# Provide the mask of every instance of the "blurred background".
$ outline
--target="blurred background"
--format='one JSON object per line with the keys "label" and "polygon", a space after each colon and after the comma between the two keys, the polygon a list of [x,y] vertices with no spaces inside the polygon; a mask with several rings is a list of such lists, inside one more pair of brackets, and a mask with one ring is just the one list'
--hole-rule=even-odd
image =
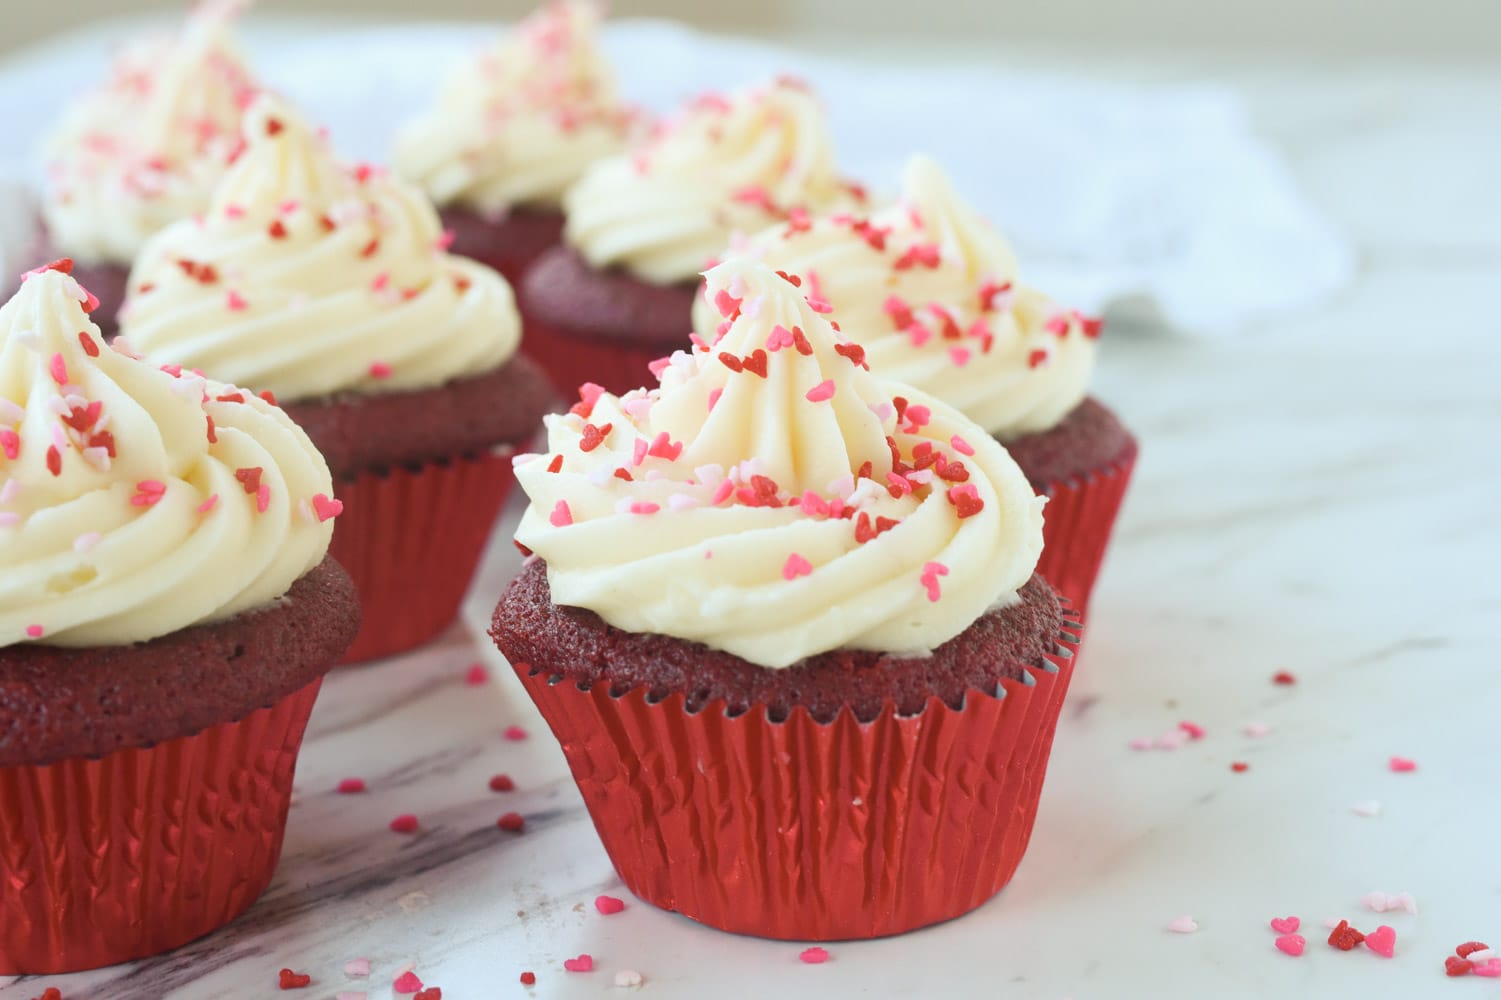
{"label": "blurred background", "polygon": [[[853,33],[861,35],[963,39],[968,42],[1105,44],[1136,48],[1227,47],[1325,55],[1436,60],[1455,58],[1501,61],[1501,0],[1087,0],[765,0],[753,3],[706,3],[701,0],[619,0],[610,6],[613,17],[673,17],[705,28],[776,37]],[[536,5],[528,0],[262,0],[255,7],[263,13],[321,13],[364,18],[438,18],[506,20],[521,16]],[[86,21],[143,12],[180,10],[178,0],[69,0],[65,3],[28,3],[6,0],[0,53],[75,27]]]}

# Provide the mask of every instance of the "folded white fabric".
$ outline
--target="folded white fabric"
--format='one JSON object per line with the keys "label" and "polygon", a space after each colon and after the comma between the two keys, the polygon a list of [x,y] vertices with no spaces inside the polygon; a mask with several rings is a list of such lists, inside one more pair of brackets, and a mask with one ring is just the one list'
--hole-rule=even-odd
{"label": "folded white fabric", "polygon": [[[1087,310],[1145,307],[1174,329],[1197,334],[1248,332],[1280,314],[1307,308],[1340,289],[1353,276],[1353,249],[1299,191],[1282,159],[1254,132],[1241,98],[1219,86],[1144,86],[956,62],[937,69],[830,59],[763,43],[707,35],[674,23],[625,20],[608,25],[607,40],[625,94],[658,113],[705,88],[726,88],[787,71],[807,79],[827,102],[843,165],[877,194],[894,189],[901,164],[912,151],[929,152],[947,167],[958,189],[991,217],[1017,247],[1026,281]],[[350,156],[387,160],[394,126],[430,102],[446,70],[497,31],[493,25],[335,27],[264,19],[247,24],[243,36],[256,72],[330,126],[336,143]],[[94,31],[0,72],[0,118],[11,126],[10,156],[35,146],[67,94],[101,74],[102,38]],[[0,171],[36,173],[36,165],[0,160]]]}

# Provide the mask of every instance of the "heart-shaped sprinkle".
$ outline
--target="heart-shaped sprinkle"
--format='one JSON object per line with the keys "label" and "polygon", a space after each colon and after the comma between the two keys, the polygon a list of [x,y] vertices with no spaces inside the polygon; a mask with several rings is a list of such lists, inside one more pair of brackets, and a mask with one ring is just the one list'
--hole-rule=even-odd
{"label": "heart-shaped sprinkle", "polygon": [[1305,938],[1298,934],[1285,934],[1277,937],[1274,943],[1278,950],[1293,957],[1297,957],[1303,954],[1306,942]]}
{"label": "heart-shaped sprinkle", "polygon": [[1416,770],[1417,766],[1416,762],[1410,759],[1398,756],[1392,756],[1389,761],[1390,770],[1394,772],[1401,773],[1410,772]]}
{"label": "heart-shaped sprinkle", "polygon": [[279,971],[279,989],[284,990],[299,989],[304,988],[310,984],[312,977],[308,974],[299,974],[288,968],[284,968]]}
{"label": "heart-shaped sprinkle", "polygon": [[741,359],[745,371],[751,372],[762,378],[767,378],[767,365],[768,357],[765,350],[758,348],[749,355]]}
{"label": "heart-shaped sprinkle", "polygon": [[806,949],[799,954],[799,960],[806,964],[822,964],[828,960],[830,956],[829,952],[822,947],[814,946]]}
{"label": "heart-shaped sprinkle", "polygon": [[1346,920],[1340,920],[1331,933],[1328,939],[1330,945],[1343,951],[1350,951],[1362,942],[1366,938],[1363,933],[1350,926]]}
{"label": "heart-shaped sprinkle", "polygon": [[362,977],[368,977],[371,969],[371,964],[369,958],[356,958],[346,962],[344,966],[344,972],[346,976],[357,978]]}
{"label": "heart-shaped sprinkle", "polygon": [[343,502],[337,499],[329,497],[321,493],[314,495],[311,501],[313,513],[319,522],[325,522],[341,514],[344,508]]}
{"label": "heart-shaped sprinkle", "polygon": [[1380,814],[1381,810],[1381,803],[1377,800],[1363,800],[1352,805],[1352,811],[1356,814],[1365,817],[1374,817]]}
{"label": "heart-shaped sprinkle", "polygon": [[1200,927],[1197,923],[1190,915],[1182,915],[1172,919],[1167,923],[1166,928],[1171,932],[1183,934],[1195,933]]}
{"label": "heart-shaped sprinkle", "polygon": [[1300,919],[1295,916],[1291,916],[1284,918],[1272,918],[1270,921],[1270,927],[1280,934],[1291,934],[1297,931],[1300,925]]}
{"label": "heart-shaped sprinkle", "polygon": [[1473,954],[1483,950],[1487,950],[1490,946],[1478,941],[1470,941],[1459,945],[1456,949],[1456,954],[1464,958],[1468,958]]}
{"label": "heart-shaped sprinkle", "polygon": [[1477,963],[1485,962],[1497,957],[1495,951],[1489,948],[1483,948],[1472,952],[1465,957]]}
{"label": "heart-shaped sprinkle", "polygon": [[573,972],[591,972],[593,969],[593,960],[591,955],[587,954],[582,954],[575,958],[565,960],[563,964],[566,971]]}
{"label": "heart-shaped sprinkle", "polygon": [[442,1000],[442,992],[440,987],[430,987],[420,991],[414,995],[414,1000]]}
{"label": "heart-shaped sprinkle", "polygon": [[1390,958],[1394,956],[1396,939],[1395,929],[1387,925],[1381,925],[1374,931],[1367,934],[1364,940],[1366,947],[1385,958]]}
{"label": "heart-shaped sprinkle", "polygon": [[619,913],[625,909],[625,904],[621,899],[606,895],[601,895],[595,898],[594,904],[598,912],[603,915],[611,915]]}
{"label": "heart-shaped sprinkle", "polygon": [[1492,958],[1483,963],[1474,963],[1473,973],[1478,976],[1493,978],[1501,978],[1501,958]]}
{"label": "heart-shaped sprinkle", "polygon": [[1474,963],[1467,959],[1454,956],[1448,956],[1445,961],[1445,967],[1446,975],[1453,977],[1459,977],[1470,973],[1474,967]]}

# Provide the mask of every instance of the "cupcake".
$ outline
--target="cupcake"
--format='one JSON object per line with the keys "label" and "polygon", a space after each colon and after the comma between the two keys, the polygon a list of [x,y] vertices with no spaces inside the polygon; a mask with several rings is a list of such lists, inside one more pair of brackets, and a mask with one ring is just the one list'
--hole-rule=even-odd
{"label": "cupcake", "polygon": [[0,975],[77,971],[166,951],[217,929],[249,907],[268,884],[279,856],[298,748],[323,675],[353,641],[359,604],[349,577],[326,553],[338,508],[328,469],[308,438],[282,411],[255,395],[173,368],[159,369],[105,344],[84,309],[96,303],[71,276],[66,259],[31,273],[0,314],[0,815]]}
{"label": "cupcake", "polygon": [[637,150],[597,163],[565,196],[564,244],[541,256],[520,286],[528,349],[566,393],[588,380],[620,393],[646,380],[648,363],[680,347],[689,331],[692,301],[702,270],[736,232],[754,232],[779,221],[858,201],[859,189],[840,181],[821,107],[798,81],[782,78],[731,96],[702,96]]}
{"label": "cupcake", "polygon": [[1030,836],[1076,636],[1067,606],[1033,570],[1042,546],[1042,505],[1004,449],[952,407],[868,370],[862,347],[839,334],[804,281],[736,257],[708,272],[708,295],[725,308],[728,322],[717,342],[675,354],[657,389],[616,396],[589,389],[573,413],[548,417],[549,454],[518,458],[518,478],[531,500],[516,540],[534,554],[496,608],[491,632],[560,742],[603,842],[626,886],[643,899],[720,929],[776,938],[826,940],[895,934],[960,915],[983,903],[1008,883]]}
{"label": "cupcake", "polygon": [[[1105,406],[1087,395],[1101,322],[1059,305],[1019,282],[1015,257],[1007,243],[954,192],[942,170],[930,159],[916,156],[905,169],[901,200],[868,216],[840,212],[769,228],[740,246],[773,266],[801,274],[815,296],[831,304],[847,333],[860,343],[875,371],[928,392],[956,407],[1006,446],[1037,492],[1049,498],[1040,573],[1081,610],[1085,610],[1137,455],[1137,441]],[[694,311],[694,328],[707,335],[725,321],[711,302],[698,302]]]}
{"label": "cupcake", "polygon": [[242,4],[227,2],[201,3],[176,36],[143,39],[120,52],[105,83],[76,102],[46,144],[47,169],[42,201],[46,243],[54,255],[66,254],[75,260],[75,274],[101,301],[93,316],[106,337],[112,337],[130,263],[149,237],[167,225],[204,210],[237,145],[241,112],[258,87],[230,37],[230,21]]}
{"label": "cupcake", "polygon": [[170,226],[149,242],[136,263],[122,317],[122,336],[151,361],[200,371],[276,396],[325,455],[349,512],[339,523],[330,551],[352,574],[361,595],[365,624],[348,657],[360,661],[410,649],[451,623],[512,479],[509,456],[535,433],[552,396],[544,375],[515,353],[520,330],[511,290],[502,277],[481,264],[445,253],[438,217],[420,192],[367,165],[346,166],[334,161],[325,141],[279,100],[263,94],[244,118],[244,150],[215,190],[205,215]]}
{"label": "cupcake", "polygon": [[635,115],[616,97],[613,76],[595,38],[602,12],[598,4],[554,0],[517,25],[513,31],[451,74],[435,107],[400,132],[392,168],[428,193],[453,236],[452,251],[491,265],[515,285],[535,258],[559,243],[563,227],[562,194],[594,162],[623,151]]}

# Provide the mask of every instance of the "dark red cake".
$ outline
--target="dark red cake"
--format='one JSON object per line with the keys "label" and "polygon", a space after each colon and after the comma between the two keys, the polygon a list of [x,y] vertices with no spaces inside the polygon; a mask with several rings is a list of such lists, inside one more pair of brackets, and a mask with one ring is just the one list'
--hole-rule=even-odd
{"label": "dark red cake", "polygon": [[497,446],[523,447],[540,426],[540,416],[552,406],[557,396],[539,366],[520,354],[502,366],[479,376],[457,379],[429,389],[367,394],[348,393],[317,400],[282,403],[283,409],[303,428],[326,460],[336,480],[351,479],[365,472],[381,472],[397,466],[478,454]]}
{"label": "dark red cake", "polygon": [[1095,471],[1125,464],[1136,457],[1137,441],[1111,411],[1092,397],[1087,397],[1056,426],[1048,430],[1002,442],[1037,491],[1047,496],[1051,484],[1078,481]]}
{"label": "dark red cake", "polygon": [[1035,574],[1019,592],[1019,603],[989,611],[963,632],[924,657],[905,657],[879,652],[838,649],[811,656],[786,669],[769,669],[704,645],[663,635],[631,633],[607,625],[594,611],[552,604],[544,562],[533,558],[509,587],[494,614],[490,635],[513,663],[545,664],[544,673],[581,686],[605,684],[615,693],[644,686],[651,701],[682,693],[688,713],[722,700],[729,716],[763,705],[771,722],[783,722],[794,705],[804,705],[816,721],[829,722],[847,706],[862,723],[874,719],[891,702],[902,716],[920,713],[935,695],[952,709],[962,710],[968,691],[994,692],[1002,679],[1020,680],[1026,666],[1041,667],[1066,619],[1053,589]]}
{"label": "dark red cake", "polygon": [[546,253],[531,267],[518,290],[518,301],[525,320],[523,348],[540,362],[558,388],[570,395],[584,381],[594,382],[617,394],[652,382],[648,363],[687,346],[693,299],[701,284],[699,280],[664,286],[644,281],[619,269],[595,270],[573,249],[563,244]]}
{"label": "dark red cake", "polygon": [[190,627],[139,644],[93,648],[75,648],[25,644],[0,648],[0,767],[45,764],[70,757],[98,757],[129,747],[144,747],[185,736],[265,708],[322,676],[351,642],[359,624],[359,603],[349,575],[334,560],[327,558],[297,581],[282,600],[223,622]]}
{"label": "dark red cake", "polygon": [[519,286],[528,267],[547,251],[560,244],[564,223],[564,214],[556,208],[516,206],[499,215],[491,215],[458,205],[440,209],[440,217],[446,229],[452,233],[451,252],[479,261],[499,271],[514,288]]}

